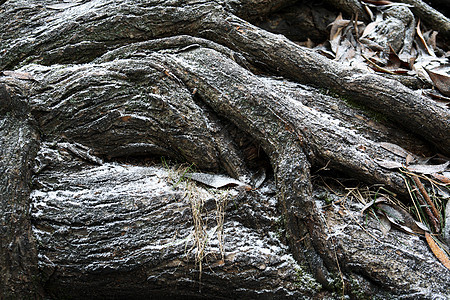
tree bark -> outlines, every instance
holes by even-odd
[[[380,142],[391,142],[418,154],[436,151],[450,155],[450,110],[392,79],[341,65],[287,39],[250,24],[281,8],[292,5],[292,1],[205,1],[90,1],[79,2],[9,1],[0,5],[0,20],[3,25],[0,50],[0,114],[1,197],[1,296],[5,298],[138,298],[149,297],[232,298],[289,298],[340,297],[344,292],[354,298],[403,296],[408,299],[448,296],[450,273],[432,255],[423,240],[396,231],[382,237],[375,217],[363,224],[362,204],[351,198],[329,206],[323,198],[324,187],[312,179],[312,170],[330,168],[367,184],[379,184],[402,197],[409,193],[402,174],[382,166],[379,161],[404,161]],[[264,169],[268,177],[259,189],[218,191],[193,183],[185,173],[177,173],[166,166],[147,164],[162,156],[187,163],[199,170],[227,174],[255,187],[259,170]],[[341,9],[345,11],[361,5],[356,0]],[[374,111],[384,116],[383,120],[373,121]],[[329,196],[339,198],[339,188]]]
[[[27,106],[23,95],[13,92],[14,88],[0,85],[0,156],[2,162],[0,166],[0,219],[1,229],[0,250],[1,257],[0,262],[1,278],[0,295],[5,296],[18,295],[25,298],[31,298],[41,295],[43,290],[39,287],[37,261],[37,253],[34,239],[32,232],[29,210],[30,204],[31,180],[32,173],[29,166],[37,152],[39,141],[38,133],[27,117]]]

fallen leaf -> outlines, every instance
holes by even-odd
[[[424,47],[427,53],[432,56],[436,56],[433,50],[429,48],[424,38],[420,28],[420,20],[419,18],[416,28],[417,36],[418,36],[420,43],[420,45]]]
[[[193,180],[202,183],[211,187],[218,188],[229,186],[241,186],[248,190],[252,188],[249,185],[245,183],[227,176],[214,174],[200,173],[190,173],[186,175]]]
[[[446,106],[450,106],[450,98],[448,97],[442,96],[441,94],[434,90],[426,90],[422,91],[422,94],[429,97],[438,102],[444,103],[448,105]]]
[[[390,53],[389,51],[388,62],[386,68],[394,70],[399,70],[397,69],[406,70],[411,70],[411,64],[407,62],[400,59],[396,52],[395,52],[391,46],[392,45],[389,45]]]
[[[408,233],[415,234],[422,234],[425,232],[429,231],[427,227],[421,223],[416,221],[408,212],[398,206],[390,204],[380,203],[375,206],[378,208],[378,211],[381,211],[391,223],[395,225],[400,229]]]
[[[375,71],[386,73],[390,74],[395,75],[396,73],[381,66],[375,62],[371,59],[368,58],[363,54],[360,55],[369,63],[371,68]]]
[[[338,37],[343,27],[344,27],[348,25],[350,21],[348,20],[344,20],[342,17],[342,13],[340,13],[333,22],[328,25],[329,26],[331,26],[330,33],[330,40],[333,40]]]
[[[450,270],[450,261],[449,257],[445,253],[436,243],[434,240],[431,235],[426,232],[425,233],[425,237],[428,244],[430,248],[434,254],[438,259],[446,268]]]
[[[450,163],[448,160],[446,163],[437,165],[422,165],[424,164],[411,165],[407,166],[407,169],[412,172],[424,174],[440,173],[446,170]]]
[[[403,164],[395,161],[381,160],[375,160],[378,165],[384,168],[389,169],[395,169],[404,167]]]
[[[382,20],[379,20],[372,22],[367,25],[364,30],[361,36],[361,38],[363,38],[367,36],[373,32],[375,31],[375,29],[377,26],[381,21]]]
[[[438,33],[437,31],[431,31],[431,30],[423,34],[424,37],[428,45],[430,45],[433,50],[436,50],[436,37]]]
[[[436,179],[442,182],[442,183],[449,184],[450,184],[450,178],[446,177],[446,176],[435,173],[432,173],[431,176],[432,176]]]
[[[369,39],[365,38],[360,38],[359,41],[363,44],[370,49],[374,51],[383,51],[384,48],[382,46],[375,42]]]
[[[435,86],[440,92],[446,96],[450,96],[450,76],[446,74],[442,74],[440,73],[434,72],[423,67],[423,68],[428,74],[430,78]]]
[[[413,155],[411,153],[400,146],[392,143],[384,142],[379,142],[378,145],[379,145],[386,150],[400,157],[405,158],[409,155]]]

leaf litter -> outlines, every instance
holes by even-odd
[[[357,16],[347,21],[340,13],[330,25],[330,31],[329,40],[324,44],[317,45],[314,49],[319,53],[329,58],[347,65],[377,73],[385,73],[393,75],[400,75],[415,76],[436,90],[424,91],[423,95],[437,101],[441,102],[450,107],[450,67],[448,63],[449,54],[438,48],[439,35],[437,31],[430,30],[423,32],[424,27],[419,18],[415,19],[410,9],[412,5],[382,0],[363,0],[363,6],[373,21],[367,23],[357,20]]]
[[[409,192],[411,202],[406,204],[396,199],[394,195],[383,194],[379,193],[371,194],[372,200],[365,203],[361,201],[364,205],[361,211],[362,216],[372,213],[378,221],[380,230],[385,237],[390,231],[392,226],[404,232],[424,237],[433,253],[444,266],[450,269],[449,247],[450,241],[450,159],[443,156],[427,157],[421,157],[414,154],[396,144],[381,142],[379,146],[395,155],[396,160],[379,160],[375,162],[381,167],[399,171],[402,175]]]

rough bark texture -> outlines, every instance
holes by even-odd
[[[21,295],[21,297],[30,298],[40,293],[38,276],[36,249],[31,230],[31,222],[29,213],[31,185],[31,165],[38,148],[38,134],[28,117],[28,113],[25,100],[20,93],[14,93],[14,86],[0,85],[0,157],[2,162],[0,166],[0,222],[1,226],[0,253],[0,266],[1,276],[0,295]]]
[[[90,1],[55,3],[50,1],[8,1],[0,5],[1,40],[0,69],[5,72],[0,77],[0,186],[1,198],[0,291],[3,298],[51,297],[56,299],[172,297],[274,299],[339,298],[343,292],[354,298],[367,298],[444,299],[449,295],[450,273],[432,255],[422,239],[394,231],[383,237],[375,218],[365,221],[360,212],[363,205],[351,198],[327,206],[323,187],[312,180],[311,169],[330,168],[370,184],[380,184],[401,196],[408,193],[400,173],[379,166],[377,160],[403,161],[379,144],[388,141],[416,153],[450,152],[450,109],[422,96],[397,81],[338,64],[285,38],[248,23],[245,19],[270,30],[275,23],[262,18],[275,11],[282,10],[272,20],[286,16],[293,1]],[[195,184],[166,166],[148,164],[161,156],[188,163],[200,170],[227,174],[255,186],[258,172],[264,168],[268,178],[257,190],[216,190]],[[314,27],[318,39],[323,35],[329,19],[316,17]],[[358,1],[340,1],[343,11],[361,7]],[[374,122],[374,111],[385,117]],[[337,200],[340,189],[328,196]],[[293,33],[291,38],[301,40],[299,34]]]

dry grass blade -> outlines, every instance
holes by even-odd
[[[196,263],[199,268],[199,282],[201,282],[202,270],[202,263],[205,256],[205,250],[207,243],[208,235],[202,218],[203,204],[203,199],[200,197],[196,197],[196,192],[191,185],[188,191],[189,202],[191,206],[191,210],[192,214],[194,228],[193,232],[194,240],[194,246],[196,249],[195,257]]]
[[[445,254],[445,252],[441,250],[441,249],[436,243],[433,239],[431,235],[427,233],[425,233],[425,237],[428,244],[430,248],[434,254],[438,259],[446,268],[450,270],[450,261],[449,257]]]

